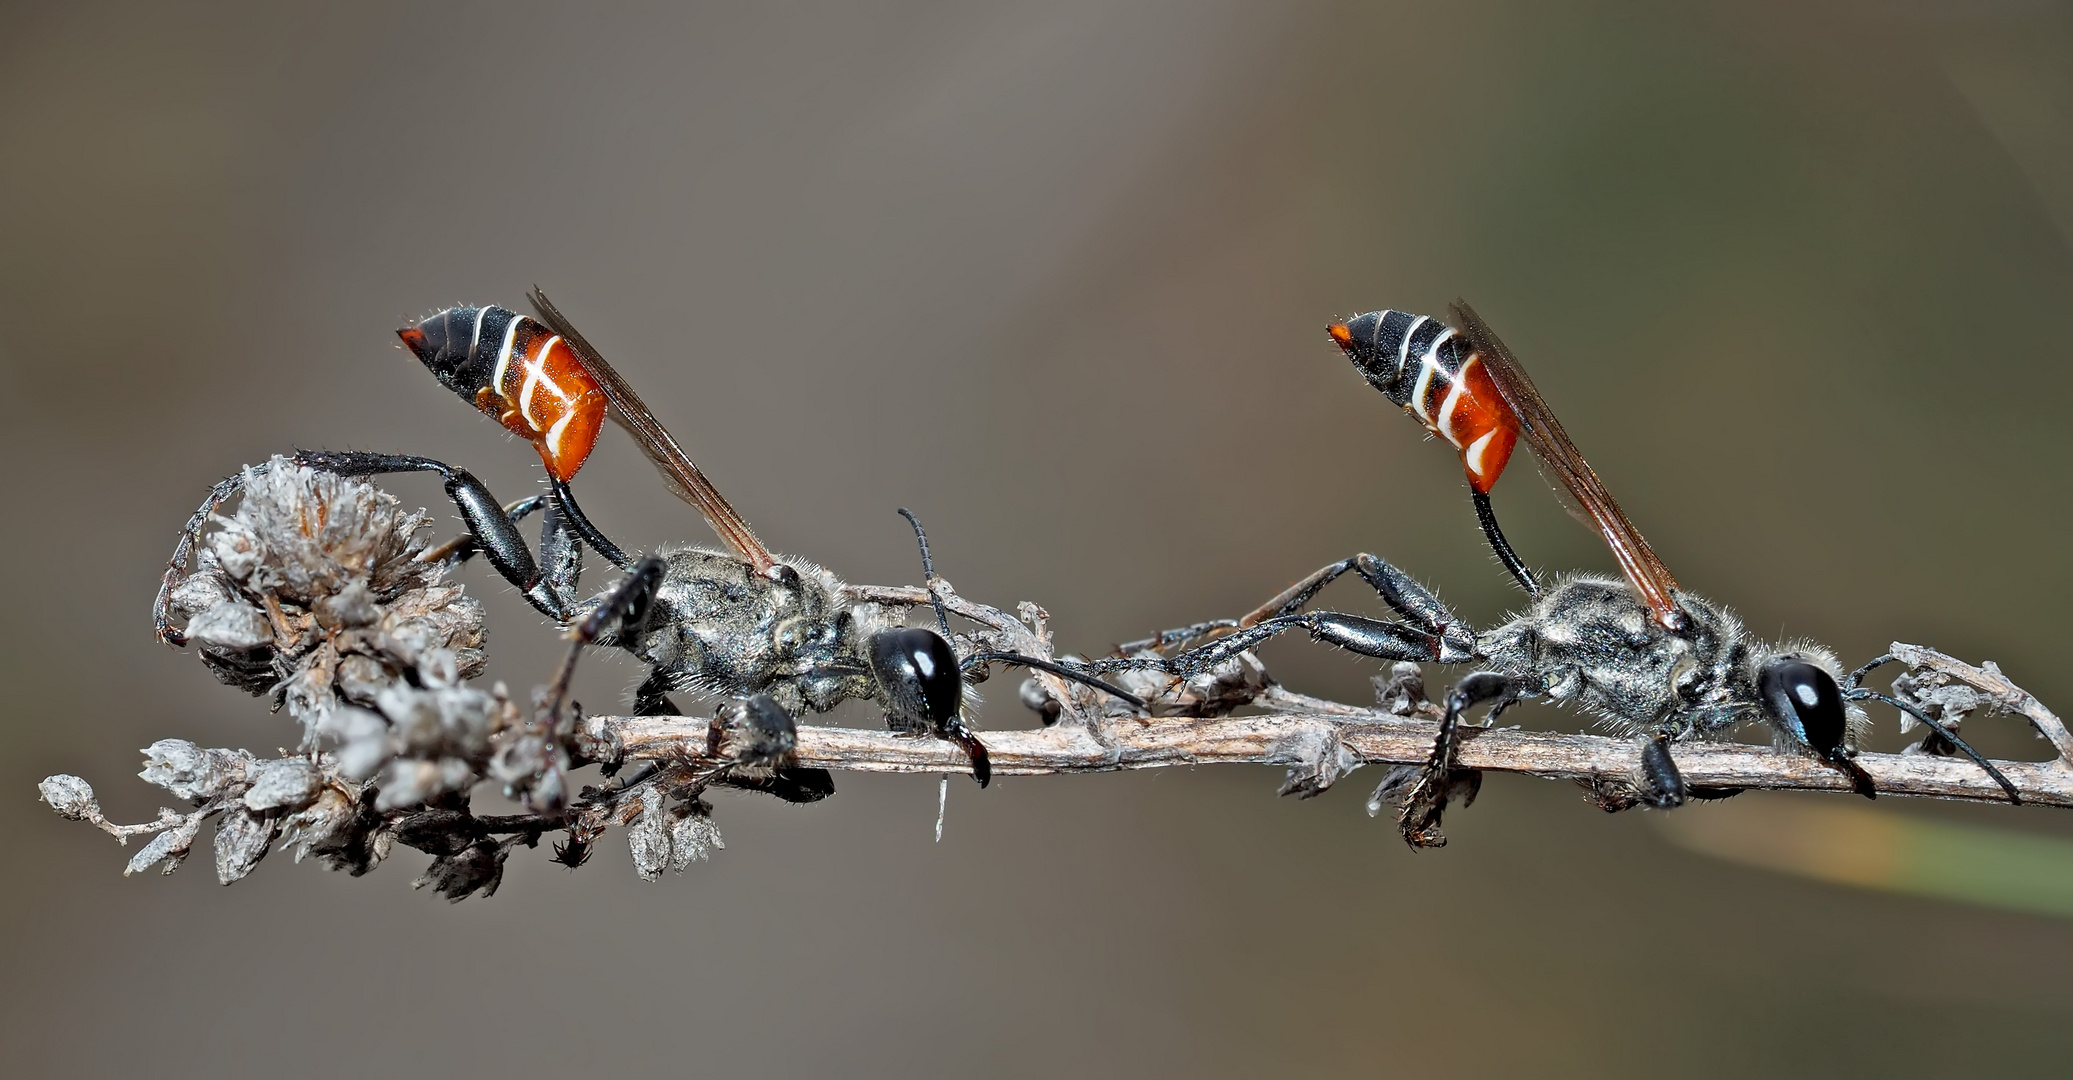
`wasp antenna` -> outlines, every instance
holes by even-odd
[[[1147,706],[1143,699],[1094,676],[1051,662],[1015,653],[977,652],[966,658],[960,665],[964,671],[985,663],[995,661],[1042,671],[1100,690],[1136,709],[1142,710]]]
[[[940,631],[947,642],[951,634],[946,610],[936,591],[936,577],[928,544],[923,528],[915,514],[903,507],[898,509],[898,513],[909,521],[914,531],[920,551],[926,587],[939,624]]]
[[[2020,805],[2022,801],[2019,789],[1987,759],[1968,744],[1954,731],[1928,716],[1924,711],[1899,699],[1864,688],[1850,690],[1846,696],[1853,701],[1876,700],[1892,706],[1928,726],[1930,730],[1948,740],[1963,753],[1981,767],[2008,795],[2012,804]]]
[[[1863,680],[1869,673],[1877,668],[1889,663],[1896,662],[1898,657],[1888,652],[1873,659],[1849,673],[1844,683],[1846,688],[1853,691],[1859,688]]]

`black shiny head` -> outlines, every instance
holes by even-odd
[[[957,718],[962,705],[963,677],[955,654],[943,636],[926,629],[904,628],[879,632],[869,643],[869,662],[883,695],[883,702],[894,722],[909,729],[943,735]]]
[[[1776,725],[1824,757],[1832,757],[1842,749],[1847,731],[1847,718],[1839,686],[1830,674],[1816,665],[1791,657],[1780,657],[1769,662],[1761,672],[1759,688],[1766,707]]]
[[[458,306],[440,311],[413,326],[399,330],[397,335],[441,382],[462,396],[470,399],[489,382],[494,372],[494,362],[516,313],[494,306],[484,307]]]

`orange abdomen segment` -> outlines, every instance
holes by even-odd
[[[1515,428],[1508,426],[1497,426],[1478,438],[1482,441],[1479,450],[1476,442],[1462,452],[1465,469],[1473,489],[1487,495],[1502,473],[1516,444],[1518,434]]]
[[[1419,391],[1408,407],[1431,431],[1459,450],[1469,480],[1475,491],[1487,494],[1501,476],[1518,438],[1518,423],[1478,355],[1470,354],[1456,371],[1448,372],[1437,356],[1428,353]]]
[[[532,442],[550,473],[565,482],[575,475],[595,445],[608,408],[605,395],[560,336],[552,334],[530,320],[521,320],[522,328],[503,352],[491,381],[476,394],[476,405],[512,432]]]

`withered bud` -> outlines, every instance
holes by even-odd
[[[247,769],[247,778],[252,784],[241,797],[245,807],[254,812],[281,810],[296,811],[308,806],[317,797],[322,785],[322,778],[316,766],[305,758],[286,758],[257,761]]]
[[[166,863],[163,873],[170,875],[185,860],[198,834],[204,815],[198,812],[186,817],[172,827],[158,834],[135,855],[124,870],[124,875],[129,876],[141,872],[162,861]]]
[[[338,767],[342,775],[354,781],[364,781],[377,773],[396,751],[389,726],[380,714],[352,706],[339,706],[328,711],[316,726],[317,734],[336,741]]]
[[[101,816],[101,811],[94,793],[89,784],[81,778],[66,774],[58,774],[45,778],[39,785],[40,797],[60,815],[70,820],[85,820]]]
[[[357,814],[357,799],[353,794],[334,783],[323,785],[313,800],[302,809],[286,817],[282,824],[294,847],[294,858],[298,863],[307,855],[326,850],[344,838],[349,832]]]
[[[165,738],[144,749],[146,767],[138,774],[141,778],[168,791],[178,797],[198,803],[216,797],[233,784],[242,781],[253,760],[252,755],[241,750],[205,749],[187,740]]]
[[[645,881],[658,881],[661,871],[671,865],[673,848],[664,796],[650,785],[636,797],[641,803],[639,816],[626,827],[627,838],[636,873]]]
[[[711,807],[702,801],[695,801],[680,809],[669,829],[671,870],[681,873],[694,861],[705,861],[713,849],[725,849],[720,832],[710,816]]]
[[[233,808],[224,814],[218,822],[215,843],[216,864],[219,883],[229,885],[243,878],[263,859],[280,830],[280,818],[256,813],[240,808]]]
[[[274,635],[265,613],[256,607],[235,599],[227,599],[189,618],[185,632],[190,642],[200,646],[228,650],[246,651],[273,644]]]
[[[385,811],[418,805],[438,795],[468,790],[478,778],[472,765],[458,758],[442,758],[431,760],[398,758],[391,761],[378,780],[379,791],[375,804],[376,811]]]

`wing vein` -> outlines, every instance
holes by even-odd
[[[585,339],[535,285],[528,298],[543,321],[564,338],[579,362],[602,388],[609,403],[611,417],[632,436],[676,496],[698,509],[722,540],[740,558],[765,575],[777,565],[773,556],[754,534],[747,523],[698,468],[623,377]]]
[[[1681,629],[1686,619],[1673,594],[1678,584],[1578,450],[1514,355],[1465,301],[1457,300],[1451,307],[1455,320],[1483,360],[1487,371],[1519,423],[1521,436],[1544,466],[1559,480],[1590,518],[1610,548],[1621,569],[1660,624],[1673,630]]]

